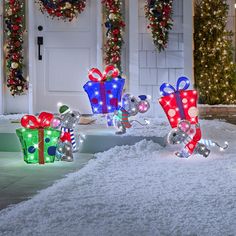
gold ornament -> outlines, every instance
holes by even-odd
[[[110,13],[112,14],[109,14],[109,19],[112,20],[116,19],[116,15],[114,13]]]
[[[65,8],[67,9],[71,9],[72,6],[71,3],[67,2],[65,4]]]
[[[12,14],[12,9],[9,9],[7,12],[8,16],[11,16]]]
[[[12,70],[13,69],[17,69],[19,65],[17,62],[12,62],[11,65]]]

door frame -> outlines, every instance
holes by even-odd
[[[34,14],[35,2],[33,1],[28,1],[28,12],[27,16],[28,24],[28,52],[29,58],[28,62],[29,80],[29,89],[28,93],[29,105],[29,112],[30,114],[34,114],[36,105],[36,79],[37,77],[36,72],[36,68],[37,60],[35,54],[35,47],[37,46],[36,41],[35,20]],[[102,68],[103,64],[103,58],[102,54],[103,46],[103,37],[102,16],[102,6],[101,1],[91,0],[91,2],[95,2],[96,4],[96,11],[101,14],[96,14],[97,42],[97,49],[96,47],[97,55],[97,61],[95,67]]]

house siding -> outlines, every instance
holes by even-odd
[[[178,77],[184,74],[184,68],[183,25],[183,0],[173,1],[173,19],[174,23],[173,28],[170,32],[169,37],[169,41],[167,49],[163,52],[159,53],[155,48],[152,39],[150,31],[146,28],[148,23],[145,17],[144,6],[146,1],[139,0],[139,35],[138,33],[139,41],[139,94],[147,94],[152,96],[151,107],[151,111],[148,113],[152,116],[162,116],[163,112],[159,105],[157,105],[157,100],[160,96],[159,89],[160,85],[164,82],[175,83]]]

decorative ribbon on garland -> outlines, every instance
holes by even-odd
[[[18,95],[24,94],[24,93],[28,88],[28,84],[27,80],[23,76],[23,44],[24,22],[24,1],[20,0],[5,0],[5,11],[4,15],[5,23],[6,45],[6,52],[5,56],[6,60],[6,69],[7,83],[7,87],[9,87],[10,91],[13,96]]]
[[[50,16],[54,19],[54,18],[63,19],[64,21],[68,20],[71,21],[75,18],[77,18],[80,13],[83,12],[86,6],[86,0],[36,0],[36,2],[40,5],[40,9],[43,14],[46,12]]]
[[[118,68],[121,72],[121,53],[123,42],[123,38],[122,34],[125,27],[125,24],[121,10],[122,2],[121,0],[102,0],[102,3],[104,6],[105,15],[106,19],[105,26],[107,29],[106,36],[107,38],[104,47],[105,54],[104,59],[104,64],[108,65],[111,64]]]
[[[145,15],[149,22],[148,28],[150,28],[151,29],[153,41],[155,45],[159,52],[164,51],[167,46],[169,37],[169,30],[171,30],[173,25],[173,21],[172,17],[173,11],[173,0],[146,0],[145,8]]]

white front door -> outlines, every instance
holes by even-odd
[[[97,0],[87,0],[85,10],[80,14],[78,19],[71,22],[65,22],[62,20],[52,19],[41,13],[37,4],[35,4],[34,14],[35,16],[35,36],[36,44],[35,48],[36,70],[36,78],[33,83],[35,94],[34,96],[35,100],[35,112],[48,111],[57,112],[57,106],[58,102],[69,105],[74,109],[78,109],[82,113],[86,114],[91,113],[90,104],[86,94],[83,89],[83,85],[88,81],[88,70],[92,67],[96,67],[97,65],[97,11]],[[39,52],[38,44],[38,37],[43,37],[43,44],[40,48],[41,52]],[[41,53],[42,58],[39,57]]]

